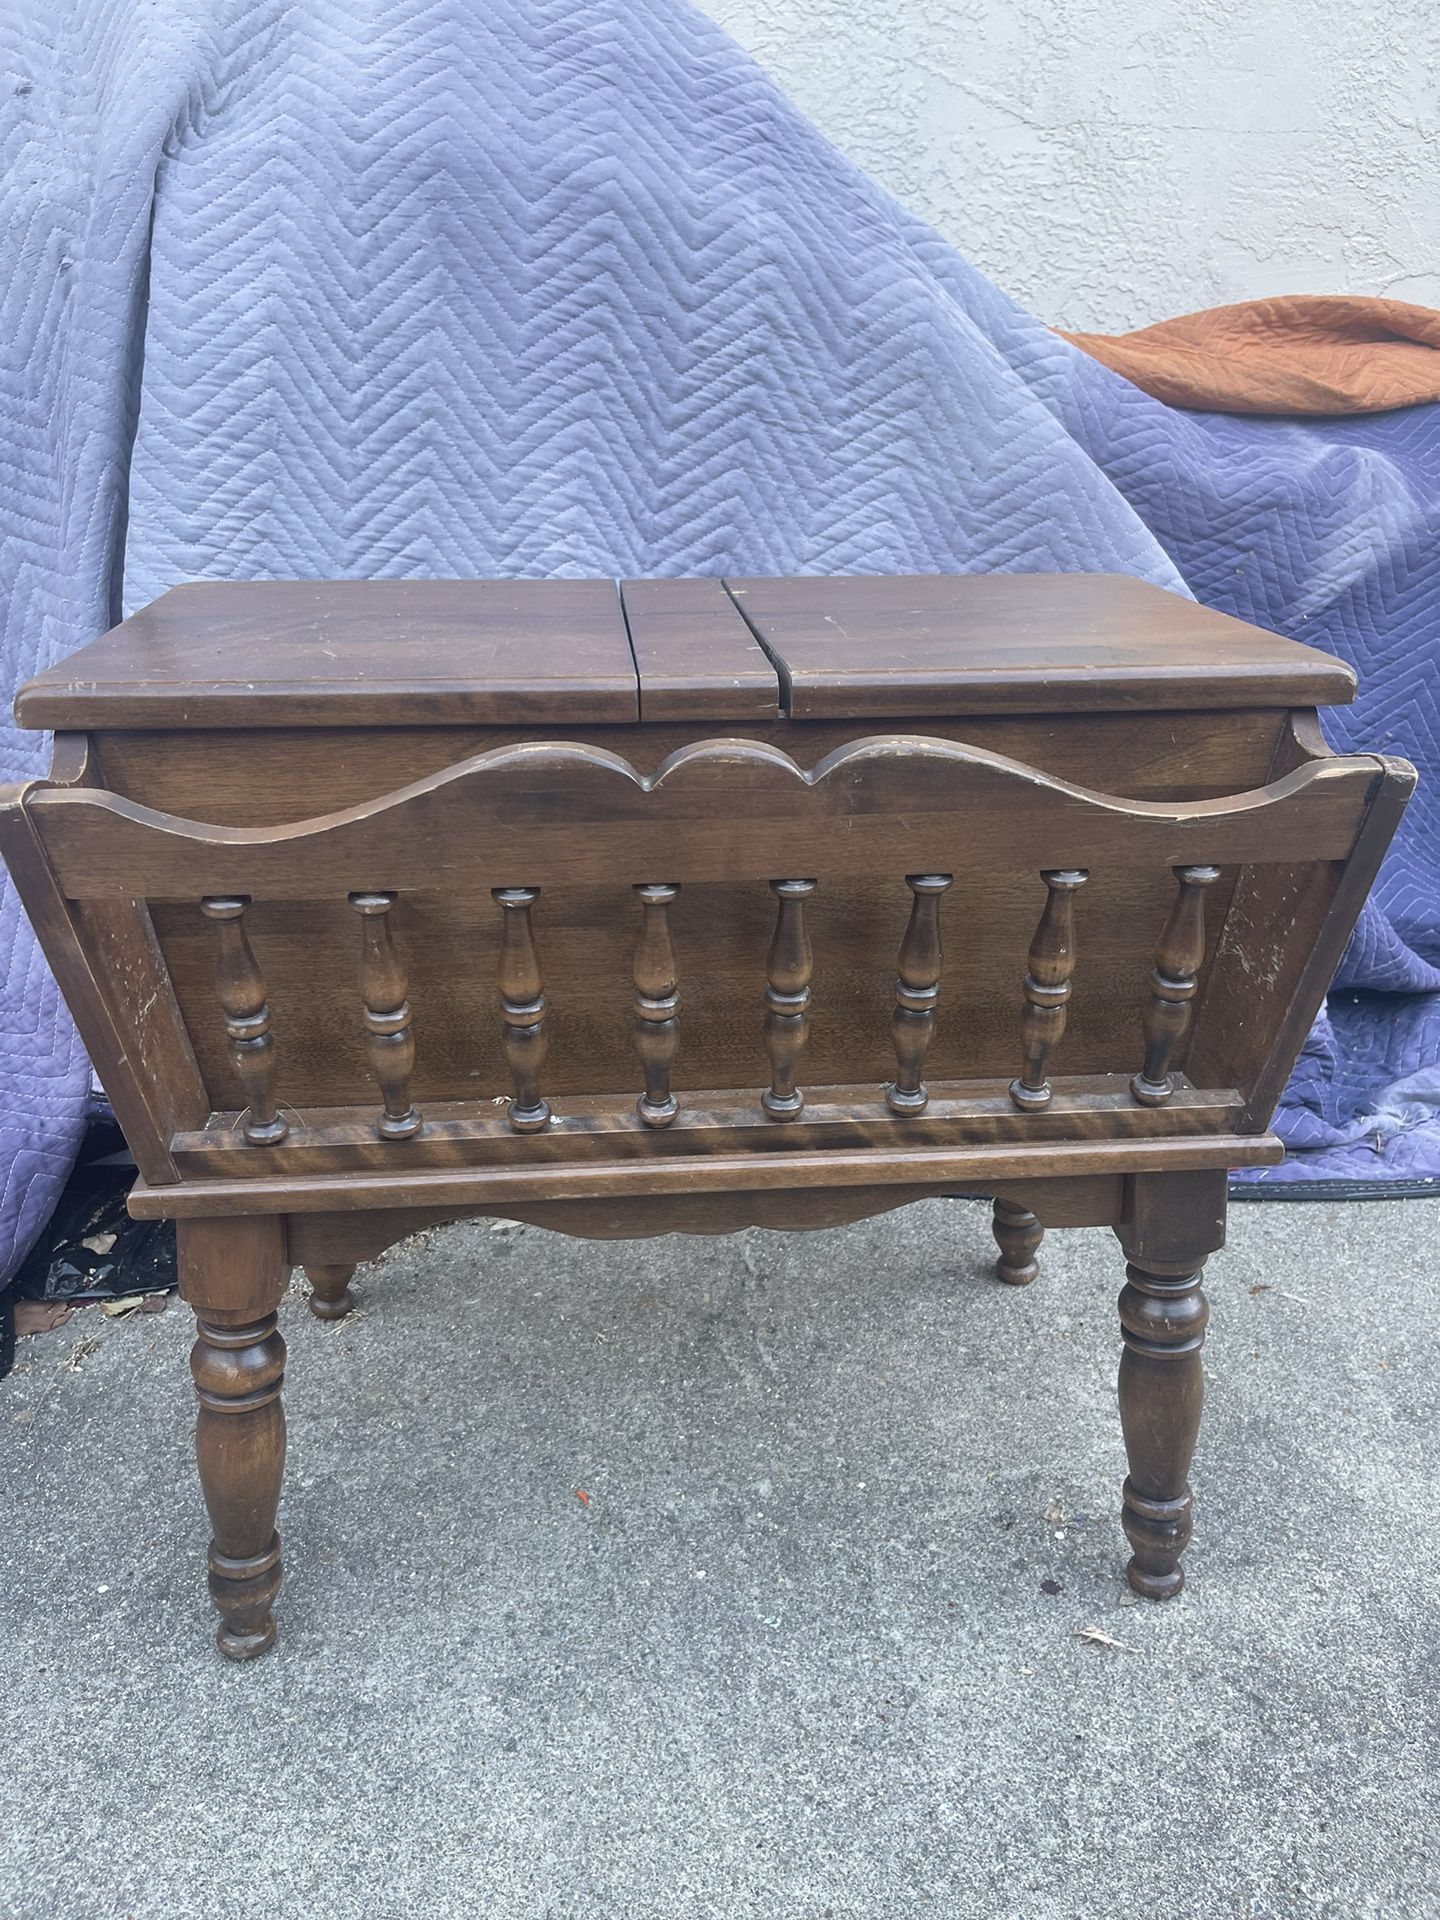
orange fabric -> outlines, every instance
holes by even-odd
[[[1119,335],[1068,333],[1061,335],[1155,397],[1175,407],[1243,414],[1332,415],[1374,412],[1440,400],[1440,311],[1382,298],[1295,295],[1214,308]]]

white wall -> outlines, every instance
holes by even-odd
[[[1440,0],[964,0],[700,0],[701,7],[751,51],[826,135],[1037,315],[1054,325],[1115,331],[1221,302],[1283,292],[1374,293],[1440,307]]]

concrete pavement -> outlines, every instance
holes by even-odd
[[[0,1835],[0,1914],[31,1920],[684,1917],[953,1915],[959,1920],[1323,1920],[1440,1914],[1436,1827],[1440,1652],[1436,1282],[1440,1206],[1412,1203],[1235,1206],[1229,1248],[1211,1262],[1210,1394],[1195,1476],[1199,1513],[1187,1593],[1167,1607],[1128,1603],[1116,1510],[1123,1463],[1114,1396],[1119,1250],[1103,1231],[1051,1233],[1038,1285],[1018,1293],[992,1284],[986,1208],[937,1202],[831,1233],[591,1244],[471,1222],[404,1244],[356,1278],[362,1311],[330,1328],[288,1300],[290,1454],[281,1520],[288,1562],[275,1653],[242,1669],[215,1655],[200,1560],[207,1529],[191,1462],[187,1311],[105,1322],[95,1309],[22,1346],[18,1372],[0,1387],[0,1500],[8,1546],[0,1625],[0,1718],[11,1791]]]

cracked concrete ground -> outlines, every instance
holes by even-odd
[[[1437,1347],[1434,1276],[1440,1208],[1422,1202],[1235,1206],[1229,1249],[1211,1262],[1210,1396],[1196,1469],[1198,1524],[1186,1594],[1166,1607],[1127,1603],[1116,1509],[1123,1464],[1114,1393],[1119,1252],[1103,1231],[1052,1233],[1038,1285],[1018,1293],[991,1283],[985,1209],[937,1202],[836,1232],[594,1245],[471,1222],[403,1245],[357,1277],[363,1310],[331,1328],[288,1299],[290,1454],[281,1520],[288,1564],[276,1651],[241,1669],[215,1655],[200,1562],[207,1527],[191,1465],[187,1311],[104,1322],[93,1309],[21,1347],[19,1371],[0,1387],[7,1562],[0,1628],[0,1725],[10,1789],[0,1842],[0,1913],[32,1920],[617,1916],[957,1916],[959,1920],[1304,1920],[1440,1914]],[[1082,1640],[1093,1626],[1129,1651]]]

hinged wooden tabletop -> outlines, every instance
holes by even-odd
[[[780,712],[780,685],[777,670],[750,630],[721,579],[692,580],[634,580],[621,583],[640,689],[641,719],[647,721],[707,721],[774,720]]]
[[[173,589],[20,690],[15,709],[21,725],[58,728],[237,727],[427,724],[633,723],[639,718],[636,676],[622,608],[614,581],[385,581],[200,582]]]
[[[778,717],[779,676],[719,579],[617,582],[613,580],[325,581],[200,583],[177,587],[19,690],[16,717],[28,727],[104,729],[406,725],[511,727],[633,724],[642,719],[707,722],[726,727]]]
[[[15,707],[21,725],[87,730],[385,726],[603,726],[684,721],[734,733],[778,718],[880,720],[969,715],[1308,706],[1350,701],[1356,681],[1342,661],[1121,575],[979,575],[762,579],[201,583],[175,589],[21,689]]]
[[[727,581],[731,594],[782,673],[782,699],[791,719],[869,718],[979,713],[1314,706],[1353,700],[1356,678],[1344,662],[1126,575],[991,575],[744,579]]]

